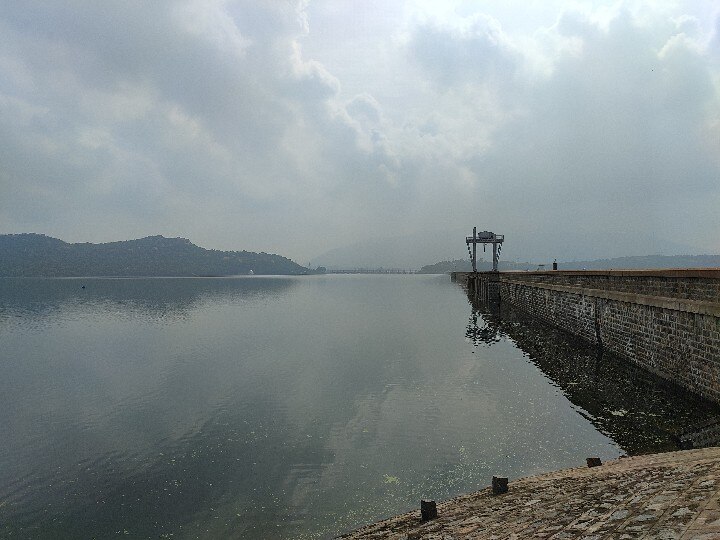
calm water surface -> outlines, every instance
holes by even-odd
[[[516,477],[584,463],[585,457],[595,455],[607,460],[625,453],[672,449],[677,432],[718,413],[704,402],[690,400],[643,373],[509,311],[493,312],[469,303],[464,291],[445,276],[314,276],[293,278],[0,280],[0,537],[21,538],[292,538],[326,538],[371,521],[418,507],[420,498],[442,499],[486,486],[494,473]]]

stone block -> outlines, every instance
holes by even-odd
[[[497,495],[505,493],[508,491],[508,477],[500,477],[492,476],[492,491],[494,495]]]
[[[421,521],[428,521],[434,519],[438,517],[437,511],[436,502],[432,500],[421,500],[420,508],[421,510]]]

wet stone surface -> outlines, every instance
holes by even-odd
[[[495,497],[489,488],[437,504],[438,518],[422,524],[419,511],[404,514],[342,536],[346,540],[373,539],[409,540],[502,539],[574,539],[593,540],[616,539],[680,539],[720,539],[720,447],[624,458],[595,467],[570,469],[533,477],[510,481],[508,493]]]

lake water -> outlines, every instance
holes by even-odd
[[[184,279],[0,279],[0,537],[21,538],[327,538],[369,522],[418,507],[420,498],[441,499],[487,486],[493,473],[516,477],[582,464],[589,455],[609,459],[622,454],[673,449],[678,432],[717,416],[717,410],[703,401],[691,399],[623,362],[568,340],[565,335],[509,311],[494,312],[470,303],[464,291],[446,276],[377,275]]]

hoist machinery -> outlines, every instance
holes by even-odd
[[[484,252],[487,244],[492,244],[493,253],[492,272],[498,272],[499,257],[504,239],[504,235],[497,234],[487,231],[477,232],[477,227],[473,227],[473,236],[466,237],[466,243],[472,264],[473,272],[477,272],[477,259],[476,254],[477,244],[482,244]],[[470,246],[472,243],[472,251]]]

